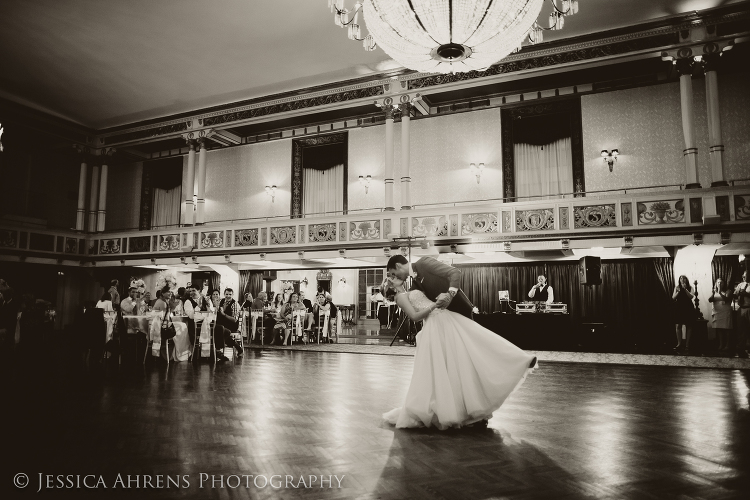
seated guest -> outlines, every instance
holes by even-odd
[[[160,291],[160,296],[154,303],[153,307],[153,311],[158,311],[165,312],[169,310],[169,303],[172,293],[168,286],[164,286]]]
[[[708,300],[712,305],[712,326],[716,332],[718,337],[719,343],[718,350],[725,354],[730,351],[730,336],[733,327],[732,308],[733,295],[731,290],[727,290],[727,286],[722,278],[717,278],[714,288]]]
[[[285,321],[282,315],[282,310],[284,305],[284,298],[282,293],[277,293],[274,297],[272,306],[268,310],[273,315],[274,323],[272,330],[272,338],[270,343],[271,345],[276,344],[277,338],[281,343],[285,326]]]
[[[219,290],[214,290],[210,295],[210,300],[209,300],[212,313],[213,312],[215,312],[219,306],[220,302],[221,302],[220,298],[220,294]]]
[[[326,302],[329,306],[330,312],[329,325],[329,329],[331,333],[329,337],[329,342],[333,343],[331,337],[335,337],[338,341],[337,332],[337,326],[336,319],[338,311],[335,305],[332,300],[332,297],[330,293],[325,293]]]
[[[267,308],[267,296],[266,292],[261,291],[253,301],[252,306],[252,310],[264,310],[263,317],[260,319],[264,330],[264,334],[263,343],[269,343],[273,336],[273,328],[276,322],[273,316],[274,315],[270,308]],[[251,332],[254,332],[257,328],[257,318],[251,318]],[[255,340],[254,335],[252,340]]]
[[[282,308],[280,315],[284,319],[285,327],[285,336],[282,345],[287,345],[287,341],[291,333],[293,320],[293,312],[298,310],[305,311],[305,306],[299,302],[299,297],[296,292],[292,292],[289,298],[289,302],[285,304]]]
[[[182,297],[184,294],[184,288],[180,288],[175,295],[174,293],[168,303],[170,311],[174,315],[181,316],[185,315],[184,311],[184,307]]]
[[[188,326],[188,332],[191,344],[194,344],[196,336],[195,312],[200,312],[200,296],[197,290],[193,288],[190,288],[188,298],[184,301],[183,306],[184,312],[188,319],[186,322]]]
[[[331,311],[331,304],[326,301],[326,297],[324,292],[319,292],[316,297],[316,302],[313,306],[313,322],[312,329],[316,329],[318,326],[322,327],[324,325],[319,325],[320,317],[320,312]],[[332,316],[329,316],[329,323],[330,323]],[[321,335],[322,335],[328,332],[322,332]]]
[[[230,288],[225,288],[224,298],[216,303],[217,309],[217,316],[214,334],[214,343],[217,353],[217,358],[223,362],[229,359],[220,351],[227,345],[236,350],[238,358],[243,356],[242,347],[231,337],[231,333],[238,330],[238,326],[237,319],[239,315],[239,306],[233,298],[233,290]],[[214,290],[211,298],[218,297],[218,290]]]
[[[139,300],[139,295],[138,291],[136,287],[130,287],[128,291],[128,297],[121,301],[120,306],[121,311],[123,315],[137,315],[137,304]]]
[[[146,291],[143,297],[143,300],[147,308],[152,308],[155,302],[152,298],[150,292]]]
[[[554,295],[552,287],[547,284],[546,276],[540,275],[537,279],[538,282],[532,287],[528,294],[529,298],[536,302],[543,302],[550,304],[554,302]]]

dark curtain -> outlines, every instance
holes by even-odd
[[[326,170],[338,165],[345,164],[347,151],[346,143],[333,144],[320,146],[309,147],[303,148],[303,167],[319,170]]]
[[[664,292],[671,297],[673,289],[675,285],[674,270],[674,259],[670,257],[668,258],[657,258],[651,259],[653,263],[655,271]]]
[[[220,284],[221,277],[220,274],[215,272],[211,272],[210,274],[209,281],[209,293],[213,293],[214,290],[219,290],[221,293]]]
[[[712,284],[714,284],[719,277],[723,278],[728,289],[733,289],[735,285],[741,281],[741,276],[744,270],[744,265],[739,262],[738,256],[734,255],[722,256],[717,256],[715,255],[711,263],[712,271]]]
[[[544,146],[550,144],[567,137],[571,137],[570,128],[570,113],[568,112],[550,114],[525,116],[521,118],[516,119],[513,124],[513,142]]]
[[[671,268],[671,259],[640,259],[613,261],[603,261],[601,269],[602,285],[590,287],[580,284],[578,262],[574,261],[541,264],[537,263],[487,266],[458,266],[462,272],[462,288],[481,313],[491,313],[501,310],[497,290],[509,290],[511,299],[520,302],[529,300],[527,294],[536,281],[537,275],[544,274],[553,288],[555,301],[567,304],[571,319],[575,324],[595,322],[607,324],[607,335],[617,336],[617,341],[628,346],[649,345],[660,345],[670,338],[672,326],[670,284],[665,288],[659,270],[669,280],[665,268]]]
[[[250,292],[255,299],[259,293],[264,290],[263,271],[242,271],[249,273],[248,275],[246,289],[245,291]]]

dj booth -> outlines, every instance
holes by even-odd
[[[574,350],[577,344],[571,318],[567,313],[567,305],[561,304],[519,303],[516,308],[518,313],[497,312],[490,314],[474,314],[474,320],[478,323],[509,341],[522,349],[535,350]]]

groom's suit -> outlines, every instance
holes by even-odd
[[[448,292],[451,286],[459,290],[451,301],[447,309],[463,315],[471,319],[473,306],[466,296],[460,289],[460,270],[430,257],[422,257],[420,260],[412,264],[412,269],[416,274],[412,285],[412,289],[417,289],[422,291],[430,300],[435,301],[439,294]]]

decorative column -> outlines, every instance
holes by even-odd
[[[196,178],[197,192],[197,206],[195,222],[198,225],[205,223],[205,198],[206,176],[206,153],[205,138],[201,137],[197,139],[200,147],[199,151],[198,166]]]
[[[388,98],[384,106],[384,110],[386,119],[385,128],[385,173],[384,177],[385,197],[384,211],[395,211],[394,200],[394,168],[393,164],[394,156],[393,138],[394,120],[394,114],[395,108],[392,103],[392,99]]]
[[[686,174],[686,189],[701,188],[698,178],[697,156],[698,150],[695,146],[695,134],[693,101],[692,82],[692,71],[693,57],[686,58],[677,60],[677,69],[680,75],[680,89],[681,101],[682,121],[685,144],[684,154]]]
[[[188,138],[187,143],[189,147],[187,171],[187,176],[184,196],[185,204],[185,210],[183,214],[183,225],[193,225],[195,222],[195,213],[193,197],[195,193],[195,140]]]
[[[723,159],[724,146],[722,142],[717,75],[716,67],[721,53],[707,54],[703,59],[704,62],[703,67],[705,76],[709,138],[709,156],[711,164],[712,181],[711,186],[713,187],[729,185],[724,178]]]
[[[108,164],[103,163],[101,167],[100,174],[98,207],[97,220],[97,232],[103,232],[105,228],[106,205],[107,195]],[[105,162],[108,160],[104,159],[103,161]]]
[[[96,232],[97,226],[96,222],[97,215],[99,188],[99,166],[92,166],[90,188],[89,211],[89,219],[87,228],[89,232]]]
[[[402,159],[401,164],[402,171],[401,184],[401,210],[410,210],[411,206],[410,185],[411,181],[410,172],[410,116],[412,104],[408,102],[403,102],[399,105],[401,113],[401,155]],[[408,100],[408,96],[402,96],[402,102],[404,97]]]
[[[85,231],[86,215],[86,193],[88,170],[87,160],[84,152],[80,167],[79,182],[78,201],[77,208],[76,225],[75,227],[77,231]]]

